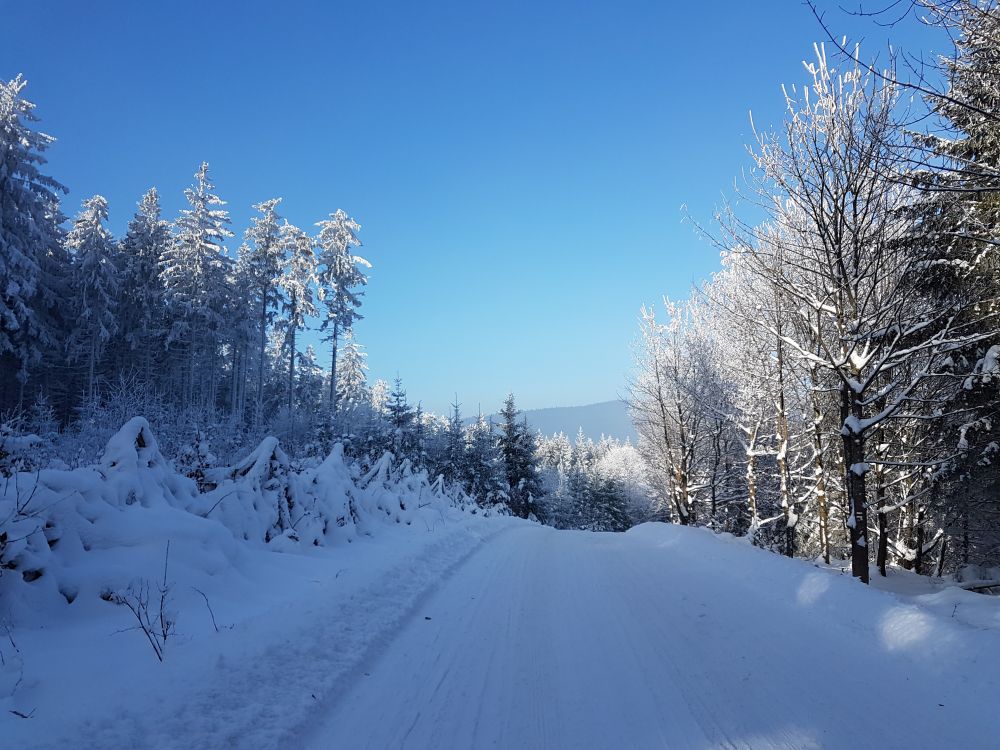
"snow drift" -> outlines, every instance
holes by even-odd
[[[0,619],[23,623],[50,620],[52,607],[60,605],[80,610],[107,604],[109,593],[123,589],[140,577],[158,579],[169,562],[170,577],[192,585],[238,566],[248,547],[288,552],[351,542],[360,535],[375,535],[383,524],[413,524],[419,517],[433,525],[445,510],[481,512],[459,488],[451,488],[442,480],[432,482],[424,472],[414,472],[407,461],[397,466],[388,452],[364,475],[346,460],[340,444],[316,467],[295,473],[277,438],[269,437],[235,466],[206,470],[202,492],[193,480],[178,473],[161,452],[147,420],[137,417],[127,422],[110,440],[99,463],[85,468],[14,473],[0,482]]]

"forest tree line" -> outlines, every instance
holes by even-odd
[[[226,244],[235,237],[228,212],[203,162],[185,193],[186,206],[172,222],[163,217],[157,189],[146,191],[121,238],[108,230],[109,205],[102,195],[86,198],[72,220],[63,215],[60,201],[67,189],[44,171],[45,151],[55,139],[35,129],[34,105],[24,97],[25,79],[0,83],[0,279],[0,474],[54,465],[87,465],[121,425],[140,414],[153,424],[165,453],[189,476],[197,480],[221,465],[231,465],[269,434],[277,437],[296,462],[317,461],[339,443],[363,467],[373,465],[385,452],[457,485],[483,506],[503,505],[512,513],[572,527],[617,530],[649,516],[642,484],[614,467],[625,461],[638,467],[634,447],[607,440],[596,446],[581,437],[565,462],[545,463],[547,439],[533,433],[510,396],[495,419],[464,420],[457,399],[449,416],[438,416],[410,403],[401,381],[368,383],[366,353],[354,336],[370,263],[358,254],[360,225],[342,209],[335,210],[310,233],[281,217],[282,199],[260,201],[235,253]],[[325,362],[301,334],[316,323],[329,352]],[[565,494],[569,474],[577,497]]]
[[[931,89],[926,78],[907,83],[897,70],[864,63],[859,50],[816,45],[805,86],[785,88],[785,122],[773,132],[755,131],[751,167],[739,196],[741,209],[729,204],[718,210],[716,228],[702,230],[722,253],[722,269],[684,301],[666,301],[662,311],[644,307],[630,400],[646,462],[665,506],[676,521],[749,535],[759,544],[790,556],[850,561],[852,574],[867,582],[869,565],[897,564],[926,575],[1000,565],[1000,509],[994,464],[1000,451],[1000,306],[998,188],[1000,184],[1000,13],[992,3],[921,3],[931,21],[954,33],[955,55],[941,59],[942,87]]]

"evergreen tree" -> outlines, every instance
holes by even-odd
[[[135,364],[131,360],[136,352],[142,357],[142,372],[144,380],[150,381],[155,357],[162,342],[162,322],[163,289],[160,277],[160,264],[170,242],[168,223],[162,219],[158,193],[155,187],[149,189],[138,204],[138,210],[129,223],[126,233],[119,246],[118,259],[120,291],[118,303],[118,328],[124,347],[119,348],[118,369],[122,372]]]
[[[414,446],[414,426],[417,414],[407,401],[407,395],[402,383],[401,378],[396,376],[386,407],[392,432],[391,438],[392,449],[399,457],[411,453]]]
[[[223,201],[213,193],[214,187],[208,176],[208,164],[203,162],[195,176],[195,184],[184,192],[190,208],[182,210],[175,224],[175,236],[161,263],[161,271],[172,319],[167,343],[179,346],[187,360],[179,379],[181,402],[186,406],[196,405],[196,395],[201,397],[201,406],[213,407],[218,364],[217,347],[226,289],[227,267],[223,242],[234,234],[228,229],[230,220]]]
[[[936,442],[938,454],[952,455],[958,432],[960,455],[934,475],[934,485],[926,502],[915,501],[907,515],[903,543],[913,553],[903,566],[922,569],[924,524],[931,513],[942,521],[949,534],[961,540],[957,550],[960,565],[988,560],[1000,545],[994,530],[1000,517],[1000,504],[993,489],[998,479],[994,456],[1000,437],[1000,393],[995,372],[991,372],[993,333],[1000,308],[1000,122],[994,114],[1000,109],[1000,15],[995,6],[956,2],[942,18],[951,28],[956,54],[942,59],[949,87],[941,95],[928,97],[928,102],[945,127],[919,141],[929,152],[914,176],[924,190],[912,208],[913,225],[909,239],[923,257],[921,265],[925,294],[935,298],[944,309],[964,310],[959,316],[966,329],[984,333],[984,339],[951,350],[952,359],[964,370],[973,370],[947,409],[959,418],[950,420],[952,429],[934,429],[920,440]],[[883,534],[880,538],[880,563],[884,560]],[[934,164],[934,169],[923,168],[923,162]]]
[[[16,400],[20,401],[31,366],[38,363],[44,352],[58,346],[58,331],[46,323],[44,308],[55,300],[45,297],[47,259],[50,254],[61,256],[59,223],[63,220],[58,210],[58,195],[67,189],[39,170],[46,162],[43,153],[54,140],[51,136],[33,130],[29,124],[37,121],[32,103],[21,96],[27,83],[20,75],[9,82],[0,81],[0,370],[4,397],[0,404],[10,404],[14,399],[7,397],[7,389],[17,381]]]
[[[357,310],[361,303],[362,292],[358,288],[367,284],[367,278],[360,267],[371,268],[371,264],[363,258],[352,253],[352,248],[362,245],[357,236],[360,225],[339,208],[329,219],[316,223],[320,230],[317,242],[320,250],[319,261],[321,269],[319,273],[320,295],[324,305],[324,315],[321,327],[325,334],[325,340],[331,343],[330,401],[331,413],[336,413],[337,353],[339,337],[349,331],[356,320],[362,317]]]
[[[499,415],[501,419],[499,439],[499,447],[503,462],[508,500],[512,513],[526,519],[535,509],[533,505],[535,499],[541,495],[538,481],[534,455],[534,442],[526,423],[518,420],[520,413],[516,407],[513,393],[505,401],[504,406]]]
[[[614,479],[595,474],[588,489],[589,519],[588,527],[595,531],[605,531],[618,532],[627,530],[631,525],[628,514],[627,500],[622,489]]]
[[[338,409],[345,411],[354,410],[369,402],[370,395],[367,388],[366,375],[368,368],[366,361],[367,354],[363,351],[363,347],[354,339],[353,332],[349,330],[344,337],[344,341],[338,352],[337,383],[337,395]]]
[[[326,375],[324,368],[320,366],[317,354],[313,346],[309,345],[299,354],[296,378],[296,399],[299,404],[311,410],[317,410],[322,402]]]
[[[251,223],[244,236],[244,243],[239,252],[243,279],[249,286],[247,292],[256,312],[256,324],[258,328],[258,365],[255,412],[255,420],[259,423],[262,417],[266,343],[269,328],[273,321],[279,301],[278,280],[282,270],[283,255],[286,250],[282,236],[281,220],[276,210],[281,198],[274,198],[253,206],[261,214],[251,218]]]
[[[76,311],[75,325],[69,339],[69,361],[84,360],[87,366],[87,399],[93,401],[97,366],[110,339],[117,331],[116,305],[119,288],[118,272],[113,260],[115,250],[114,241],[104,224],[108,217],[108,208],[106,199],[98,195],[84,201],[80,212],[66,238],[66,247],[72,253]]]
[[[285,345],[289,365],[288,372],[288,412],[294,426],[294,393],[297,332],[305,327],[306,318],[317,313],[314,301],[314,286],[316,279],[316,268],[312,240],[304,231],[286,222],[281,229],[281,243],[286,260],[278,284],[283,294],[282,309],[284,313]]]
[[[467,430],[468,453],[466,459],[466,470],[465,479],[468,493],[482,506],[487,507],[503,501],[506,496],[504,466],[499,450],[497,437],[492,425],[480,413],[477,419]]]

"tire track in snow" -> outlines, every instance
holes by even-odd
[[[193,747],[271,750],[286,743],[361,676],[364,666],[392,641],[395,633],[406,625],[423,602],[488,541],[509,531],[514,524],[490,520],[474,526],[464,523],[345,596],[313,603],[288,622],[287,631],[262,643],[248,642],[238,657],[221,657],[192,678],[185,698],[146,702],[141,713],[137,710],[121,711],[74,728],[57,742],[31,746],[37,748],[85,747],[95,750],[103,748],[143,748],[149,750],[189,750]],[[153,695],[161,686],[151,685]]]

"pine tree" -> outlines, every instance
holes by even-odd
[[[278,283],[283,294],[282,309],[284,313],[285,345],[289,364],[287,393],[289,418],[294,426],[294,393],[297,332],[305,327],[306,318],[317,313],[314,301],[314,286],[316,279],[316,267],[312,240],[304,231],[286,222],[281,229],[281,246],[286,259]]]
[[[227,264],[223,242],[234,234],[227,228],[230,222],[228,212],[220,207],[226,203],[213,193],[214,186],[208,177],[208,163],[202,163],[195,175],[195,184],[184,192],[190,207],[182,211],[175,224],[175,239],[163,257],[161,271],[172,318],[167,344],[177,343],[187,355],[186,367],[180,378],[182,403],[188,406],[195,405],[196,395],[201,395],[202,406],[215,406],[211,400],[216,385],[217,347],[226,287]],[[201,385],[201,394],[196,394],[196,385]],[[208,359],[208,368],[200,359]],[[198,371],[208,369],[208,373]]]
[[[518,420],[520,413],[516,407],[513,393],[505,400],[504,406],[499,415],[501,419],[499,441],[499,446],[504,466],[508,500],[511,510],[516,515],[526,518],[536,510],[533,506],[533,500],[541,495],[534,456],[534,442],[526,423]]]
[[[362,317],[357,310],[361,303],[362,292],[358,288],[367,284],[367,278],[360,267],[371,268],[371,264],[363,258],[352,253],[351,248],[362,245],[357,236],[360,225],[339,208],[329,219],[316,223],[320,230],[317,242],[320,250],[319,261],[321,269],[319,274],[320,296],[324,305],[324,315],[321,328],[325,333],[325,340],[331,343],[330,403],[331,413],[335,414],[337,401],[336,386],[337,349],[340,336],[352,328],[354,322]]]
[[[259,424],[262,418],[266,343],[269,326],[272,324],[279,301],[278,280],[282,271],[283,255],[285,250],[280,217],[276,210],[281,198],[274,198],[253,206],[261,214],[251,218],[251,223],[244,236],[244,243],[239,252],[242,276],[249,286],[247,292],[257,312],[256,321],[259,345],[255,419]]]
[[[451,481],[463,480],[466,473],[468,447],[466,441],[465,431],[462,424],[460,406],[457,395],[452,405],[452,411],[448,419],[444,437],[444,449],[441,469]]]
[[[417,415],[415,410],[409,405],[406,392],[403,386],[401,378],[396,376],[386,407],[392,432],[392,449],[398,457],[410,454],[414,446],[414,434],[413,430]]]
[[[503,501],[506,496],[506,484],[503,460],[500,454],[497,436],[491,423],[480,413],[474,423],[469,426],[466,437],[468,448],[465,479],[468,493],[483,507],[489,507]]]
[[[251,372],[254,368],[255,352],[257,356],[257,381],[262,387],[264,378],[260,366],[266,366],[266,335],[263,352],[261,353],[259,320],[256,315],[246,313],[260,308],[254,292],[253,272],[249,265],[247,255],[241,252],[237,260],[229,265],[226,282],[227,290],[227,304],[224,317],[224,327],[226,332],[229,360],[229,407],[232,420],[238,425],[243,424],[246,417],[248,390],[252,380]],[[261,400],[254,398],[254,418],[258,419],[261,415],[256,407]]]
[[[43,153],[55,139],[32,129],[30,125],[38,119],[34,114],[34,104],[21,96],[27,83],[20,75],[9,82],[0,81],[0,370],[4,389],[18,381],[16,398],[19,402],[31,366],[39,361],[45,350],[51,350],[58,345],[58,332],[48,325],[43,310],[53,299],[46,299],[46,268],[48,254],[61,255],[58,202],[58,195],[67,189],[39,169],[46,162]],[[12,399],[4,398],[0,403],[10,403]]]
[[[993,318],[1000,313],[1000,198],[1000,123],[995,115],[1000,107],[1000,14],[995,6],[964,2],[946,7],[933,4],[931,9],[949,29],[955,45],[955,55],[942,58],[949,88],[939,96],[928,96],[928,102],[945,127],[920,140],[928,152],[914,176],[924,190],[912,209],[914,224],[909,239],[923,257],[924,292],[945,307],[965,310],[962,318],[966,326],[989,335],[996,326]],[[996,336],[952,350],[952,360],[974,371],[957,392],[947,411],[960,415],[949,430],[937,428],[921,440],[935,440],[940,454],[953,454],[956,432],[960,433],[960,455],[936,474],[930,494],[938,508],[931,508],[931,502],[914,500],[903,523],[903,544],[909,552],[902,564],[922,570],[924,525],[932,511],[954,537],[959,538],[959,565],[990,559],[989,551],[999,546],[995,530],[1000,507],[993,489],[998,478],[993,456],[1000,437],[1000,404],[995,375],[985,366]],[[885,559],[880,535],[880,563]],[[923,168],[924,163],[934,164],[934,169]]]
[[[367,355],[360,344],[354,339],[353,332],[349,330],[344,337],[344,341],[338,352],[337,383],[337,399],[340,409],[347,411],[355,410],[362,405],[368,403],[370,397],[366,380],[366,372],[368,368],[366,361]]]
[[[313,346],[309,344],[305,350],[299,353],[296,377],[296,398],[298,403],[313,411],[317,410],[321,405],[324,395],[324,389],[326,373],[324,368],[320,366],[317,354]]]
[[[110,339],[117,331],[116,307],[119,284],[118,273],[113,260],[115,249],[113,238],[104,225],[108,217],[108,207],[106,199],[98,195],[83,201],[82,208],[66,238],[66,247],[72,253],[74,287],[76,295],[76,322],[69,341],[69,361],[84,360],[87,364],[87,400],[93,400],[97,364],[100,360]]]
[[[131,359],[137,351],[141,356],[143,380],[150,381],[155,356],[162,343],[162,320],[163,288],[160,276],[160,264],[170,242],[169,226],[161,217],[161,207],[156,187],[149,189],[138,204],[138,210],[129,223],[125,235],[120,244],[117,259],[120,281],[120,292],[118,306],[118,328],[124,347],[120,347],[118,369],[123,372],[132,364]]]

